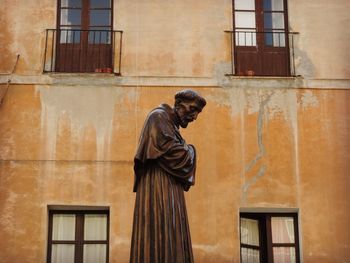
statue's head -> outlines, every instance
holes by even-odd
[[[198,115],[206,105],[206,100],[202,97],[196,92],[191,90],[183,90],[176,93],[175,98],[175,103],[174,108],[175,112],[178,116],[179,124],[182,128],[186,128],[189,122],[195,121]]]

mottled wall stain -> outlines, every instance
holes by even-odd
[[[266,82],[255,78],[237,80],[225,76],[231,69],[230,36],[223,31],[232,29],[231,0],[179,1],[175,3],[160,1],[134,1],[123,0],[115,2],[114,29],[124,30],[122,64],[122,76],[194,77],[219,83],[218,87],[196,88],[208,99],[208,104],[195,123],[182,132],[187,141],[196,145],[198,153],[197,185],[186,195],[195,258],[197,262],[239,262],[239,207],[299,208],[301,248],[303,252],[303,262],[346,262],[350,257],[350,233],[348,225],[350,221],[350,203],[348,198],[350,161],[349,157],[350,145],[350,94],[348,90],[298,90],[302,78],[295,79],[292,90],[281,88],[288,79],[276,79]],[[150,110],[162,102],[173,104],[173,94],[184,87],[134,87],[102,86],[67,85],[59,76],[53,81],[55,85],[11,85],[4,103],[0,109],[0,261],[6,263],[31,263],[46,262],[47,230],[47,204],[82,205],[108,205],[111,212],[110,262],[128,262],[134,195],[131,191],[133,179],[133,156],[144,119]],[[350,75],[348,44],[350,35],[344,33],[349,24],[348,13],[349,1],[296,1],[288,1],[290,28],[301,33],[295,38],[296,72],[307,79],[348,79]],[[9,74],[17,54],[21,55],[16,74],[41,77],[46,29],[56,27],[56,1],[17,1],[3,0],[0,9],[1,30],[0,35],[0,74]],[[337,88],[330,85],[324,82],[322,88]]]
[[[336,252],[339,259],[346,258],[350,238],[335,225],[339,224],[343,230],[350,218],[350,208],[346,198],[349,185],[346,175],[350,161],[347,154],[350,148],[347,139],[350,133],[349,120],[348,91],[334,91],[286,89],[208,87],[196,89],[206,97],[208,104],[195,123],[182,132],[187,141],[196,145],[198,153],[198,175],[196,185],[186,196],[195,257],[198,262],[237,262],[239,257],[239,229],[238,212],[240,207],[299,207],[301,236],[305,258],[310,262],[315,259],[325,262]],[[173,104],[173,94],[183,87],[92,87],[56,85],[48,86],[13,85],[9,93],[6,102],[0,109],[0,155],[3,160],[16,159],[12,162],[2,161],[0,165],[1,234],[7,242],[0,254],[6,263],[13,262],[17,252],[12,248],[24,245],[28,263],[45,262],[47,226],[47,204],[84,205],[108,205],[111,209],[111,235],[110,254],[111,262],[127,262],[130,248],[131,223],[135,196],[132,192],[133,174],[133,156],[144,119],[150,110],[163,102]],[[21,240],[32,231],[31,240],[37,246],[26,246]],[[321,217],[315,221],[315,216],[320,210],[324,214],[334,214],[332,218]],[[333,246],[332,236],[335,232],[340,245]],[[321,260],[317,256],[325,247],[329,248]],[[319,235],[319,228],[330,230]]]
[[[43,151],[42,155],[49,159],[55,159],[56,153],[57,139],[62,131],[64,125],[69,126],[65,128],[70,130],[68,138],[70,138],[68,145],[73,145],[84,137],[91,131],[95,134],[96,152],[96,156],[97,160],[102,160],[109,156],[112,137],[112,131],[116,131],[122,127],[122,122],[118,122],[113,125],[115,113],[122,118],[122,114],[127,114],[124,109],[123,103],[128,100],[133,102],[138,99],[133,87],[127,90],[110,87],[99,87],[97,91],[95,87],[81,87],[77,86],[73,87],[53,86],[37,86],[36,90],[40,95],[42,112],[41,113],[41,122],[42,142],[46,147]],[[76,150],[76,156],[69,155],[66,158],[80,159],[83,153],[79,154]],[[119,105],[118,109],[115,105]]]
[[[33,74],[37,74],[42,72],[42,64],[44,52],[45,34],[45,29],[51,28],[55,28],[56,24],[56,2],[51,0],[39,1],[13,1],[3,0],[0,7],[5,9],[4,10],[2,15],[4,22],[2,31],[5,41],[0,43],[8,43],[8,44],[0,47],[6,49],[0,53],[5,55],[8,59],[4,61],[0,67],[4,67],[5,72],[10,69],[17,54],[20,54],[21,58],[18,64],[18,72],[28,75]]]

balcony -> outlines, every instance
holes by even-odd
[[[226,75],[247,76],[283,76],[287,77],[296,75],[295,69],[294,48],[294,36],[299,33],[293,32],[286,32],[281,30],[267,31],[257,31],[253,29],[247,30],[238,29],[234,31],[224,31],[230,35],[231,47],[231,72]]]
[[[124,31],[98,30],[57,29],[46,29],[46,35],[43,72],[80,73],[113,73],[117,75],[121,75],[122,38]]]

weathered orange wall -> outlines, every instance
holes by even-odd
[[[133,174],[133,158],[142,124],[148,112],[162,102],[172,103],[175,92],[184,88],[193,87],[207,99],[208,104],[195,123],[182,132],[187,141],[196,145],[198,152],[197,184],[186,195],[195,259],[198,263],[239,262],[239,209],[298,209],[301,255],[304,262],[350,262],[350,200],[348,196],[350,161],[350,81],[348,44],[350,35],[345,33],[349,25],[348,13],[350,1],[346,0],[332,1],[288,1],[290,30],[300,32],[295,39],[295,58],[297,78],[229,78],[224,75],[230,72],[230,38],[223,30],[232,30],[231,0],[181,0],[174,2],[158,0],[114,0],[114,29],[124,30],[122,64],[122,77],[100,74],[42,74],[46,29],[56,27],[56,0],[28,1],[0,0],[0,88],[4,89],[8,80],[12,82],[0,111],[0,263],[42,263],[46,261],[48,218],[48,205],[85,205],[110,207],[110,262],[128,262],[134,197],[132,192]],[[21,56],[13,75],[9,74],[13,69],[17,54]]]
[[[197,183],[186,196],[196,262],[239,262],[238,220],[240,207],[299,208],[301,248],[304,262],[345,262],[350,256],[350,233],[348,225],[350,218],[350,205],[347,193],[350,183],[347,172],[350,168],[349,117],[350,108],[347,102],[350,98],[350,92],[346,90],[322,90],[246,89],[211,87],[196,89],[208,99],[208,105],[195,123],[182,132],[187,141],[196,145],[198,152],[198,175]],[[12,85],[0,110],[1,180],[0,188],[1,262],[45,262],[47,237],[47,205],[59,204],[70,205],[95,205],[110,206],[111,216],[110,262],[128,262],[134,195],[131,191],[133,182],[132,161],[142,123],[148,111],[161,102],[172,103],[173,94],[182,87],[109,87],[91,90],[87,87]],[[104,96],[112,99],[110,115],[101,100]],[[96,114],[87,116],[79,111],[88,109]],[[93,126],[99,124],[106,125],[110,121],[110,128]],[[68,101],[67,92],[73,101]],[[79,93],[82,99],[77,101]]]
[[[224,30],[232,30],[232,0],[226,0],[179,0],[175,1],[152,0],[114,0],[114,30],[124,30],[123,40],[122,75],[127,76],[149,76],[218,77],[230,72],[230,37]],[[348,63],[350,59],[350,52],[347,51],[350,40],[350,35],[346,33],[349,26],[348,12],[350,5],[348,0],[329,1],[325,0],[288,0],[289,23],[290,31],[299,32],[294,41],[296,70],[296,74],[309,78],[326,79],[324,78],[347,79],[350,74]],[[36,75],[42,73],[45,47],[45,29],[56,29],[57,0],[31,0],[23,1],[1,0],[0,11],[0,22],[1,26],[0,37],[1,48],[0,57],[0,73],[10,73],[18,53],[21,58],[16,71],[26,75]]]

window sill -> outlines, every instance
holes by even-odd
[[[350,79],[307,79],[301,76],[293,77],[242,76],[224,75],[220,76],[220,78],[210,77],[169,76],[118,76],[112,73],[47,73],[40,75],[19,75],[15,74],[11,76],[11,85],[48,85],[71,86],[86,86],[90,87],[107,86],[124,86],[128,87],[133,86],[138,86],[177,87],[196,87],[227,88],[272,88],[323,89],[343,89],[350,90]],[[7,84],[10,75],[0,75],[0,84]]]

